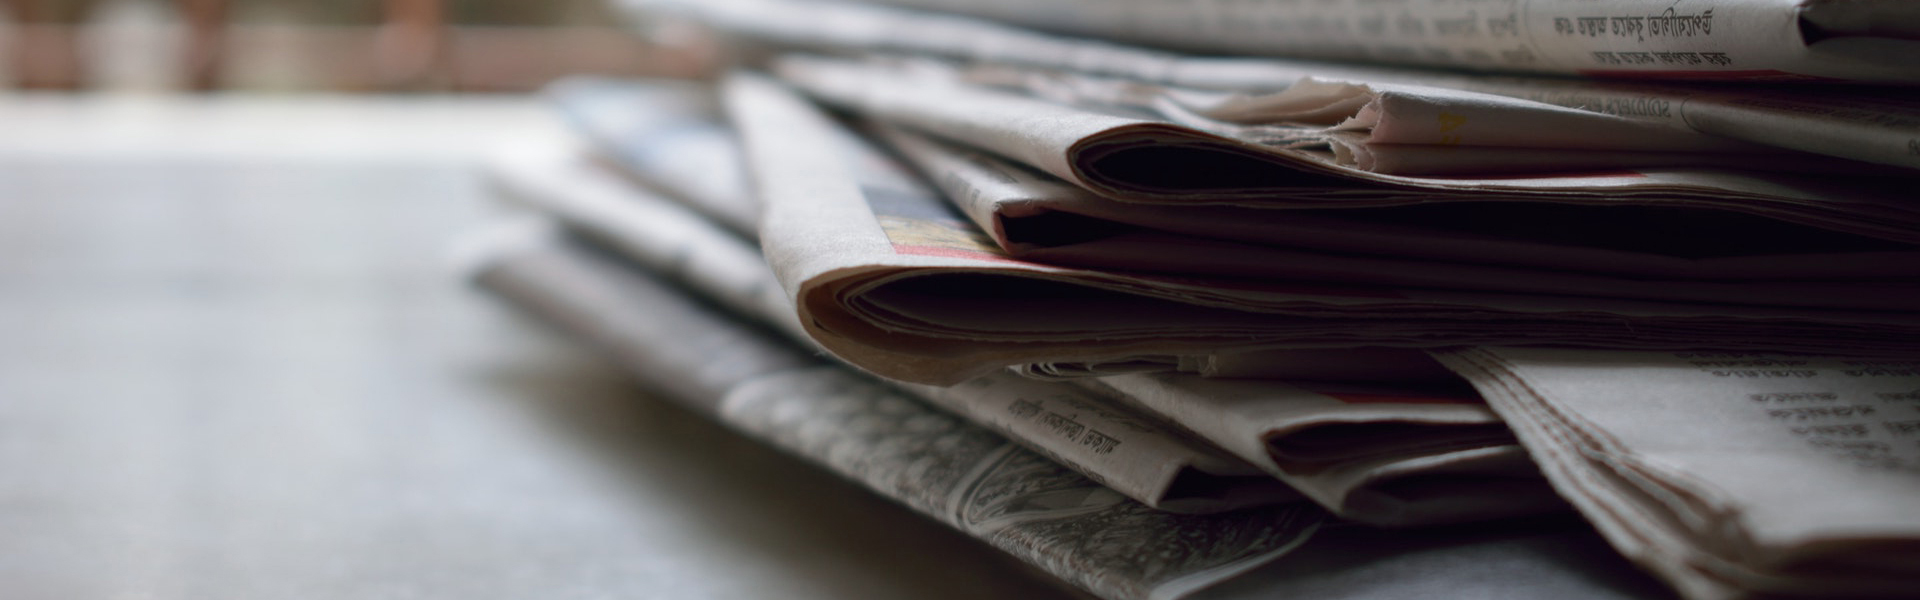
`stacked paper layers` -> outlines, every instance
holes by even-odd
[[[690,18],[776,53],[716,86],[574,80],[551,93],[592,146],[519,152],[491,168],[501,191],[557,221],[489,242],[480,282],[606,349],[663,390],[750,434],[803,455],[1106,598],[1303,593],[1314,561],[1352,560],[1355,540],[1384,548],[1385,564],[1415,564],[1414,533],[1366,535],[1349,523],[1402,527],[1525,517],[1573,506],[1619,552],[1688,597],[1903,595],[1920,583],[1920,532],[1905,514],[1920,482],[1911,397],[1920,386],[1920,213],[1913,202],[1920,106],[1900,89],[1725,87],[1490,77],[1259,58],[1203,58],[1040,33],[933,12],[808,0],[634,0],[637,11]],[[1690,78],[1920,80],[1920,70],[1876,53],[1905,48],[1920,14],[1891,1],[1568,6],[1545,2],[1405,3],[1392,40],[1374,35],[1376,2],[910,2],[1052,29],[1178,47],[1524,70]],[[1566,573],[1618,564],[1606,553],[1548,567],[1514,558],[1515,537],[1477,541],[1450,532],[1444,556],[1484,555],[1546,575],[1495,590],[1441,575],[1427,584],[1472,595],[1658,596],[1649,587],[1556,587]],[[1268,45],[1261,36],[1306,24],[1325,30]],[[697,309],[660,275],[728,311]]]

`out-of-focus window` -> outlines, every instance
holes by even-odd
[[[690,75],[702,69],[699,43],[661,44],[633,33],[602,0],[511,1],[507,0],[27,0],[0,0],[6,21],[0,35],[6,54],[6,81],[19,88],[65,90],[120,89],[394,91],[515,91],[532,89],[556,77],[573,73],[620,75]]]

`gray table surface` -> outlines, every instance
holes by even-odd
[[[562,136],[545,112],[526,99],[289,97],[227,98],[0,96],[0,597],[12,599],[542,598],[1043,598],[1069,595],[982,544],[640,392],[615,368],[463,286],[445,258],[449,240],[498,213],[471,168],[487,149]]]

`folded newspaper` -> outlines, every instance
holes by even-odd
[[[1695,600],[1761,596],[1911,597],[1920,585],[1920,514],[1914,510],[1920,494],[1920,361],[1760,353],[1651,353],[1552,349],[1476,348],[1437,355],[1472,381],[1522,438],[1561,493],[1581,510],[1620,551]]]
[[[1657,214],[1658,224],[1621,222],[1643,214],[1610,214],[1621,209],[1553,206],[1505,207],[1490,212],[1455,206],[1454,219],[1432,206],[1355,212],[1344,218],[1232,207],[1192,207],[1112,202],[1058,179],[989,155],[895,127],[877,126],[878,135],[936,186],[1011,257],[1040,263],[1098,269],[1352,284],[1673,301],[1880,310],[1920,310],[1920,285],[1908,282],[1920,267],[1920,250],[1841,252],[1793,249],[1747,241],[1772,234],[1837,237],[1820,231],[1718,215]],[[1629,230],[1641,231],[1643,249],[1572,245],[1572,240],[1597,240]],[[1713,250],[1725,254],[1700,259],[1683,253]],[[1504,236],[1490,230],[1501,227],[1526,231]],[[1403,223],[1416,215],[1428,217],[1423,224]],[[1463,229],[1444,229],[1448,220],[1460,223]]]
[[[1708,136],[1882,164],[1920,169],[1920,99],[1905,91],[1846,86],[1817,90],[1806,87],[1745,87],[1586,80],[1548,77],[1501,77],[1426,70],[1283,59],[1192,56],[1034,32],[976,19],[873,5],[813,0],[626,0],[625,5],[638,12],[676,14],[753,39],[836,52],[891,51],[946,57],[983,65],[1007,65],[1117,78],[1156,85],[1214,90],[1243,98],[1222,106],[1240,105],[1242,118],[1266,113],[1262,107],[1295,85],[1313,80],[1336,86],[1352,108],[1367,108],[1383,120],[1431,125],[1421,144],[1477,144],[1488,133],[1503,135],[1530,133],[1521,123],[1567,123],[1562,117],[1591,122],[1601,117],[1615,126],[1605,129],[1579,128],[1587,143],[1636,143],[1641,139]],[[1487,106],[1488,94],[1522,102],[1493,102],[1507,115],[1529,112],[1517,121],[1487,118],[1462,120],[1460,110]],[[1418,94],[1397,94],[1381,85],[1419,88]],[[1854,3],[1884,9],[1899,2]],[[1590,113],[1582,119],[1567,110]]]
[[[1893,353],[1916,351],[1920,320],[1911,314],[1683,304],[1241,280],[1215,280],[1065,268],[1012,260],[943,200],[877,153],[861,150],[858,142],[813,106],[771,81],[743,74],[729,79],[728,108],[742,134],[766,212],[761,226],[764,250],[812,337],[844,360],[887,377],[947,386],[1012,365],[1052,362],[1093,362],[1279,348],[1431,347],[1482,344],[1689,349],[1772,349]]]
[[[904,386],[921,399],[996,431],[1151,507],[1186,512],[1210,512],[1295,499],[1302,493],[1344,517],[1375,524],[1402,525],[1506,517],[1563,508],[1504,428],[1469,394],[1342,387],[1308,382],[1248,381],[1221,384],[1280,405],[1269,411],[1244,403],[1213,412],[1155,402],[1167,394],[1137,397],[1113,387],[1096,392],[995,373],[952,388]],[[751,244],[673,203],[635,187],[569,149],[522,149],[499,157],[488,171],[495,185],[509,197],[540,210],[653,271],[691,287],[736,313],[767,322],[804,340],[769,268]],[[1271,444],[1282,463],[1262,452],[1244,453],[1243,449]],[[1112,401],[1126,402],[1155,416],[1143,416]],[[1196,399],[1193,407],[1218,405],[1210,399]],[[660,137],[661,150],[679,141]],[[1246,368],[1229,367],[1231,374],[1251,374]],[[1241,427],[1218,427],[1225,420]]]
[[[635,269],[536,229],[490,239],[476,258],[475,279],[481,286],[600,349],[667,396],[765,443],[787,450],[1108,600],[1196,598],[1213,600],[1368,595],[1375,597],[1507,597],[1609,600],[1664,598],[1668,594],[1610,551],[1584,523],[1555,518],[1394,532],[1326,523],[1316,510],[1298,505],[1205,516],[1150,511],[1012,444],[839,367],[819,363],[747,326],[733,323]]]
[[[1789,247],[1778,238],[1817,239],[1822,233],[1727,215],[1643,214],[1618,209],[1551,206],[1528,211],[1508,206],[1492,212],[1459,207],[1416,207],[1349,212],[1344,215],[1222,207],[1166,206],[1108,201],[1050,176],[993,156],[885,125],[877,132],[1013,257],[1034,262],[1084,267],[1438,288],[1751,304],[1876,309],[1910,307],[1920,295],[1905,281],[1920,274],[1920,251],[1838,251],[1832,244]],[[580,78],[551,86],[546,93],[612,165],[742,231],[752,227],[752,205],[730,130],[705,111],[684,111],[688,99],[655,103],[660,86]],[[1639,232],[1623,241],[1618,231]]]
[[[1153,510],[972,424],[925,406],[895,390],[836,365],[823,364],[798,349],[719,315],[654,279],[534,228],[487,242],[474,277],[480,284],[607,352],[647,383],[675,400],[758,439],[804,457],[1107,599],[1177,598],[1281,556],[1306,541],[1325,517],[1306,502],[1197,517]]]

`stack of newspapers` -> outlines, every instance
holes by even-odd
[[[475,236],[473,277],[485,288],[608,352],[652,387],[745,433],[810,459],[1100,597],[1881,597],[1920,596],[1920,87],[1920,4],[1898,0],[884,0],[628,0],[638,16],[696,22],[728,38],[740,67],[711,82],[567,80],[547,95],[580,134],[577,146],[511,149],[489,167],[498,191],[541,215]]]

